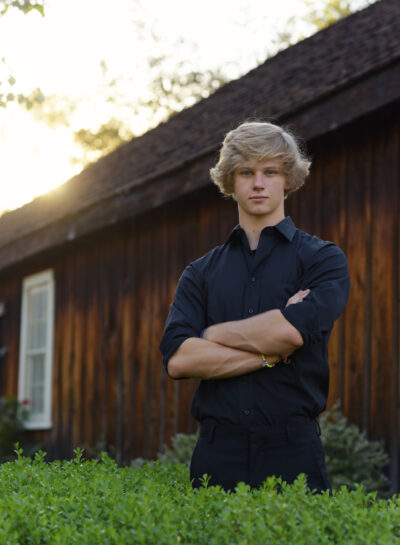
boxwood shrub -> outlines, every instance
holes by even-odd
[[[321,545],[350,544],[393,545],[400,544],[400,498],[380,499],[373,493],[366,493],[359,487],[350,492],[345,486],[335,492],[318,495],[307,491],[304,476],[300,476],[292,486],[273,478],[268,479],[259,490],[251,490],[241,482],[234,493],[225,492],[218,487],[205,486],[194,492],[190,486],[187,467],[181,464],[148,463],[141,467],[119,467],[105,453],[97,460],[84,461],[78,448],[75,460],[46,463],[42,452],[37,453],[34,460],[19,455],[17,460],[0,465],[0,543],[10,545],[88,545],[183,544],[204,545],[238,544]]]

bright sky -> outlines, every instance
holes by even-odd
[[[297,17],[305,12],[305,0],[161,0],[56,0],[47,0],[44,18],[34,11],[27,15],[11,9],[4,17],[0,17],[0,51],[17,82],[16,91],[28,94],[34,89],[40,87],[46,96],[55,94],[72,98],[79,105],[69,118],[69,126],[49,127],[15,104],[9,104],[6,109],[0,108],[0,211],[18,206],[62,183],[80,170],[70,162],[71,157],[80,154],[73,140],[73,129],[98,127],[112,116],[123,115],[136,133],[144,131],[151,120],[135,116],[129,104],[145,93],[149,75],[145,59],[151,55],[169,54],[171,70],[180,59],[189,60],[195,69],[208,69],[223,65],[232,78],[254,67],[257,60],[265,59],[267,51],[272,51],[277,29],[285,30],[284,22],[291,16]],[[105,101],[109,91],[105,82],[116,77],[118,94],[125,96],[128,106],[122,108]],[[106,78],[101,68],[102,60],[107,64]],[[157,41],[151,38],[152,33],[157,37]]]

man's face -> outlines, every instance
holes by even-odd
[[[270,225],[274,225],[284,218],[284,191],[287,186],[282,163],[279,159],[261,160],[250,159],[246,161],[239,167],[235,170],[233,178],[234,186],[234,196],[238,204],[240,221],[257,217],[261,217],[267,220]]]

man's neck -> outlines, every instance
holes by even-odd
[[[270,218],[257,217],[249,221],[247,217],[245,221],[239,217],[239,223],[243,230],[245,231],[249,244],[251,250],[255,250],[257,249],[261,232],[265,227],[271,226],[275,226],[283,220],[285,216],[280,217]]]

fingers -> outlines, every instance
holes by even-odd
[[[300,290],[288,299],[288,300],[285,306],[287,307],[287,306],[298,303],[303,301],[305,297],[309,294],[311,290],[309,289],[305,289],[307,290]]]
[[[305,289],[307,290],[300,290],[294,295],[301,297],[302,300],[309,294],[311,290],[309,289]]]

